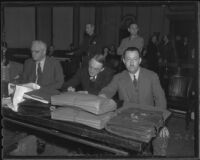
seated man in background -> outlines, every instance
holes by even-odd
[[[97,54],[92,57],[89,62],[89,66],[87,67],[80,68],[75,75],[71,79],[64,83],[63,89],[69,91],[73,91],[77,90],[74,88],[80,85],[81,85],[82,90],[88,92],[88,93],[98,95],[99,91],[108,84],[111,80],[113,76],[114,72],[110,68],[104,67],[105,59],[103,55],[99,54]]]
[[[62,69],[61,65],[55,58],[46,56],[47,49],[47,45],[42,41],[38,40],[36,40],[32,42],[31,50],[32,54],[32,58],[25,61],[24,66],[24,68],[22,76],[22,83],[29,83],[31,82],[36,83],[42,87],[40,88],[43,88],[55,90],[60,89],[63,84],[64,80],[63,70]]]
[[[130,102],[138,104],[148,105],[158,107],[165,109],[166,109],[166,101],[165,94],[160,84],[160,82],[157,74],[154,72],[144,68],[140,67],[140,64],[142,60],[140,50],[135,47],[130,47],[125,50],[123,56],[122,54],[123,61],[126,67],[126,70],[122,71],[122,72],[115,75],[112,80],[110,84],[109,84],[104,88],[101,91],[99,95],[103,97],[111,98],[116,94],[114,93],[118,92],[119,99],[125,102]],[[154,155],[158,155],[165,156],[165,153],[163,153],[162,142],[157,142],[157,138],[153,141],[153,145]],[[164,140],[162,141],[165,142],[165,138],[169,135],[167,127],[163,127],[160,132],[159,136],[158,137]],[[166,152],[166,147],[165,150]]]

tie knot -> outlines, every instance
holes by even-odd
[[[90,79],[91,81],[95,81],[96,77],[95,79],[95,76],[91,76]]]

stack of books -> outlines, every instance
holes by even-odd
[[[105,98],[104,98],[90,94],[81,93],[73,92],[67,92],[62,94],[53,96],[51,98],[51,103],[52,105],[59,106],[51,112],[51,118],[57,120],[67,121],[79,123],[98,129],[103,129],[107,123],[113,115],[115,110],[116,110],[116,104],[113,100]]]

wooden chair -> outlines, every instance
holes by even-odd
[[[188,77],[181,75],[175,75],[171,77],[170,76],[166,95],[167,97],[167,106],[170,111],[172,111],[172,113],[176,113],[185,114],[186,125],[186,129],[188,129],[189,123],[191,119],[191,112],[193,111],[194,107],[195,100],[194,95],[194,86],[193,79],[192,77]]]

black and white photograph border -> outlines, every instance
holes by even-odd
[[[162,159],[195,160],[200,159],[200,107],[199,103],[200,97],[200,32],[200,2],[196,1],[181,1],[183,2],[161,1],[156,2],[150,1],[58,1],[7,1],[1,1],[1,60],[3,53],[2,48],[6,46],[9,54],[10,61],[15,60],[21,64],[24,60],[29,52],[31,41],[35,39],[43,39],[49,46],[53,45],[55,48],[55,53],[63,54],[70,59],[71,49],[78,47],[79,43],[83,40],[84,28],[87,23],[99,24],[96,28],[96,32],[106,35],[103,44],[114,45],[119,45],[121,40],[127,34],[124,29],[124,20],[127,16],[131,21],[136,21],[139,25],[139,34],[143,36],[146,42],[150,37],[152,33],[161,36],[161,32],[167,34],[170,29],[174,31],[185,29],[180,28],[183,21],[192,22],[187,19],[191,18],[194,24],[192,25],[194,32],[194,46],[195,50],[191,62],[194,66],[193,73],[195,80],[196,78],[194,93],[197,97],[193,112],[191,114],[191,119],[188,130],[185,127],[185,119],[180,113],[172,114],[179,118],[170,117],[168,122],[170,134],[170,139],[168,143],[168,155],[164,157],[154,156],[148,153],[143,156],[137,154],[137,156],[116,156],[112,154],[118,151],[120,155],[125,155],[128,151],[118,148],[114,148],[100,144],[95,146],[95,141],[90,143],[88,140],[80,139],[81,144],[77,142],[78,137],[71,135],[63,135],[51,128],[52,134],[46,134],[47,131],[40,126],[34,125],[27,130],[26,124],[15,123],[12,119],[7,121],[2,118],[2,159],[50,159],[54,160],[61,159],[132,159],[143,159],[147,160],[158,159]],[[63,61],[63,57],[58,57],[61,61],[66,81],[73,74],[76,69],[68,60]],[[111,15],[106,15],[107,9],[101,9],[106,6],[113,7],[119,7],[109,14]],[[167,7],[170,12],[169,14],[165,8],[163,12],[156,10],[151,6],[160,7],[160,10]],[[152,19],[153,15],[157,15],[159,12],[168,16],[160,15],[158,19]],[[120,29],[116,30],[114,26],[123,26],[120,33]],[[5,148],[10,151],[8,155],[4,155]],[[66,30],[62,31],[59,29],[68,26]],[[24,31],[27,36],[20,37]],[[169,18],[173,19],[173,23],[169,23]],[[175,22],[177,17],[181,17],[179,21]],[[107,151],[103,151],[98,148],[105,148]],[[173,153],[177,146],[177,153]],[[158,21],[163,24],[156,25]],[[102,14],[106,20],[102,20]],[[143,18],[147,22],[141,22]],[[60,16],[65,13],[67,16]],[[18,27],[13,27],[16,23]],[[29,28],[23,27],[25,24]],[[108,31],[104,31],[107,26]],[[115,20],[119,17],[120,21]],[[66,18],[67,22],[62,21]],[[1,74],[1,83],[3,78]],[[112,153],[106,152],[111,150]],[[23,19],[15,19],[20,17]],[[167,68],[169,72],[171,68]],[[1,86],[1,94],[3,93]],[[144,9],[139,10],[139,7]],[[152,18],[149,21],[148,17]],[[66,37],[62,38],[63,34]],[[150,27],[146,26],[148,23]],[[18,52],[21,54],[14,54]],[[139,13],[144,12],[144,14]]]

